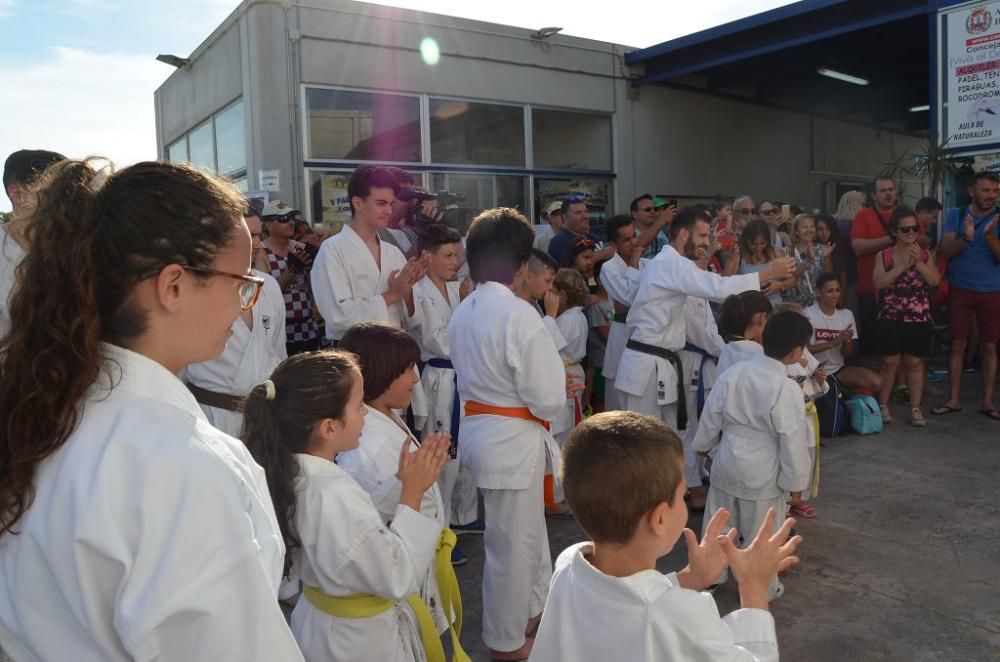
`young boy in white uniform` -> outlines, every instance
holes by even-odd
[[[774,511],[747,550],[734,549],[735,531],[726,536],[718,535],[728,514],[724,509],[716,513],[700,546],[686,522],[681,440],[658,419],[632,412],[607,412],[590,417],[575,430],[566,446],[562,474],[568,501],[591,541],[570,546],[560,555],[531,658],[532,662],[627,660],[631,662],[660,662],[666,660],[779,660],[773,619],[768,611],[767,584],[772,575],[797,563],[793,554],[802,538],[787,539],[793,520],[786,520],[777,535],[770,536]],[[721,619],[712,596],[701,591],[728,562],[739,582],[742,608]],[[656,569],[656,560],[670,551],[683,531],[687,543],[690,565],[678,573],[663,574]]]
[[[547,424],[565,408],[566,394],[565,374],[558,353],[535,308],[513,294],[523,281],[534,238],[529,223],[514,209],[493,209],[480,214],[473,223],[466,238],[470,274],[477,287],[455,310],[448,328],[452,361],[458,376],[458,389],[466,414],[460,433],[465,457],[483,494],[486,527],[484,544],[486,556],[483,574],[483,638],[495,659],[524,660],[530,652],[534,622],[542,611],[551,574],[551,560],[543,511],[543,475],[547,455],[559,456]]]
[[[709,250],[710,213],[701,209],[690,207],[680,210],[671,226],[672,244],[663,248],[643,269],[637,294],[627,317],[629,338],[616,371],[615,383],[622,408],[658,417],[679,431],[685,430],[687,421],[685,381],[678,354],[685,344],[684,303],[688,295],[718,302],[733,294],[748,290],[759,290],[765,282],[786,277],[794,270],[794,260],[781,257],[760,273],[726,277],[699,269],[694,260]]]
[[[812,333],[808,319],[797,313],[783,310],[769,319],[763,333],[763,355],[736,364],[719,377],[706,403],[693,444],[697,452],[714,452],[711,481],[706,509],[724,508],[731,513],[726,529],[735,527],[744,532],[756,530],[764,520],[769,508],[783,514],[786,507],[786,493],[791,491],[791,503],[799,503],[810,479],[810,458],[805,444],[806,422],[801,388],[787,374],[787,366],[799,362]],[[783,587],[775,574],[769,584],[769,598],[774,599],[783,594]],[[723,572],[716,583],[724,582],[727,575]]]
[[[210,361],[189,365],[185,372],[185,380],[201,406],[211,424],[230,435],[239,438],[243,422],[242,401],[254,386],[264,381],[287,355],[284,327],[285,303],[281,290],[276,280],[268,274],[252,268],[252,275],[264,281],[258,300],[251,310],[243,312],[232,324],[230,337],[222,355]],[[256,264],[261,248],[262,220],[251,212],[245,219],[251,235],[252,264]]]
[[[422,437],[437,432],[451,435],[451,460],[442,472],[439,483],[448,523],[464,527],[474,524],[478,517],[478,494],[468,468],[462,466],[460,446],[458,440],[462,407],[458,399],[455,372],[451,361],[447,327],[453,311],[469,292],[469,281],[464,285],[456,280],[462,239],[456,230],[441,224],[433,224],[420,229],[417,238],[418,253],[428,262],[428,272],[413,288],[415,312],[410,331],[420,345],[422,366],[421,380],[428,402],[427,422],[421,432]],[[459,563],[464,557],[456,547],[454,560]]]

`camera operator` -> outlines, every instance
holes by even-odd
[[[413,177],[401,168],[386,168],[393,174],[399,186],[399,192],[392,206],[392,212],[387,226],[379,231],[379,238],[397,247],[408,258],[414,257],[417,238],[416,227],[420,222],[441,222],[443,215],[439,209],[434,195],[427,193],[416,187]]]
[[[292,239],[300,212],[279,199],[265,204],[261,214],[268,237],[263,241],[259,268],[277,279],[285,300],[286,347],[289,356],[301,352],[319,349],[321,340],[318,325],[312,314],[312,295],[308,275],[317,251],[315,246],[301,243]]]

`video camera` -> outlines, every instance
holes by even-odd
[[[400,189],[396,198],[408,204],[406,222],[409,226],[414,227],[438,222],[442,222],[455,226],[455,222],[449,222],[449,218],[456,212],[461,210],[448,209],[453,206],[461,206],[465,201],[465,195],[461,193],[455,193],[443,190],[433,193],[418,187],[404,188]],[[422,204],[426,201],[436,201],[442,218],[432,218],[424,214]]]

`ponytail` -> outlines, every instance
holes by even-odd
[[[767,296],[756,290],[752,290],[727,297],[721,305],[718,320],[718,329],[721,336],[727,343],[743,339],[747,328],[756,314],[762,313],[770,315],[773,311],[773,306]]]
[[[172,263],[208,267],[218,250],[229,241],[246,204],[232,185],[190,167],[154,162],[140,163],[112,175],[102,184],[102,173],[88,161],[63,161],[48,168],[30,192],[35,198],[25,234],[30,248],[16,272],[16,284],[9,300],[10,330],[0,341],[0,536],[12,530],[33,501],[33,478],[38,464],[62,446],[79,422],[82,400],[105,366],[100,343],[126,344],[145,330],[145,314],[130,302],[134,285]]]
[[[296,479],[299,473],[294,454],[310,451],[311,436],[316,423],[324,419],[343,419],[355,380],[361,381],[360,372],[355,357],[347,352],[325,350],[294,355],[278,365],[269,380],[254,387],[244,401],[244,418],[241,437],[256,462],[264,469],[271,498],[278,520],[286,551],[284,570],[286,577],[290,569],[293,550],[302,546],[293,525],[296,509]]]

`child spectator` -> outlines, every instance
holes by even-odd
[[[804,310],[813,328],[813,336],[808,349],[824,365],[827,375],[834,376],[843,387],[853,391],[873,395],[879,394],[883,380],[877,372],[861,366],[845,366],[845,360],[853,354],[858,336],[854,315],[851,310],[839,307],[842,299],[841,283],[836,274],[829,272],[820,275],[816,282],[817,302]]]
[[[736,531],[724,537],[717,534],[729,514],[722,510],[713,517],[701,545],[686,524],[681,441],[663,421],[632,412],[618,411],[598,414],[586,420],[572,434],[563,454],[562,477],[568,501],[590,541],[569,546],[558,558],[545,611],[534,643],[532,662],[631,660],[649,662],[668,660],[778,660],[773,618],[768,612],[767,583],[773,575],[798,563],[793,554],[802,538],[787,540],[793,521],[787,519],[776,536],[771,535],[776,512],[769,512],[755,539],[742,551],[735,548]],[[712,596],[700,592],[728,562],[739,583],[742,608],[721,619]],[[689,566],[677,573],[663,574],[656,570],[656,560],[670,551],[683,532],[688,549]]]
[[[711,481],[706,509],[709,513],[724,507],[730,514],[725,530],[735,526],[742,531],[756,531],[765,520],[769,510],[784,512],[786,507],[786,493],[790,492],[792,506],[801,502],[802,492],[809,486],[809,456],[805,445],[806,423],[801,389],[787,375],[787,366],[800,361],[812,333],[808,319],[797,313],[783,310],[769,319],[762,335],[763,355],[740,363],[720,376],[706,402],[692,447],[699,452],[714,452]],[[770,579],[768,597],[773,600],[783,595],[784,587],[775,574]],[[716,583],[725,582],[728,573],[723,571]]]
[[[553,282],[553,288],[558,293],[560,302],[558,315],[556,322],[562,335],[566,341],[566,346],[559,351],[566,371],[568,383],[583,385],[585,374],[581,363],[586,355],[587,340],[589,329],[589,325],[583,311],[584,301],[587,296],[586,285],[582,275],[574,269],[560,269]],[[552,435],[561,446],[566,440],[570,432],[582,419],[581,391],[575,391],[567,400],[567,407],[561,416],[552,421]]]

